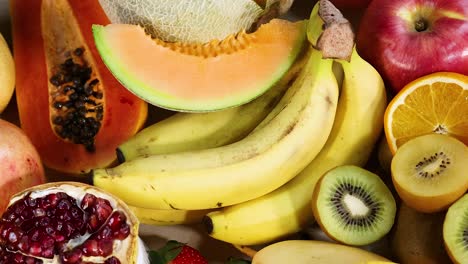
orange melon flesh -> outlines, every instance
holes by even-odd
[[[152,39],[144,33],[144,29],[136,25],[118,24],[112,24],[105,26],[93,25],[93,31],[96,45],[104,62],[117,79],[129,90],[144,100],[154,105],[173,110],[182,111],[198,112],[218,110],[243,104],[249,102],[262,94],[275,84],[289,69],[305,45],[305,35],[306,21],[291,22],[279,19],[275,19],[263,25],[252,34],[240,33],[231,36],[221,41],[216,40],[202,45],[196,44],[169,43],[156,39]]]

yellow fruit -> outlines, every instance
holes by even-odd
[[[447,208],[464,194],[468,189],[468,179],[467,175],[468,167],[468,147],[460,141],[451,136],[436,134],[432,133],[414,138],[403,145],[398,149],[392,160],[391,165],[392,182],[400,198],[409,206],[421,212],[429,213],[442,211]]]
[[[12,97],[15,85],[15,76],[14,63],[12,55],[8,46],[5,40],[0,33],[0,112],[1,114],[10,101]]]
[[[309,240],[285,240],[267,246],[258,251],[254,256],[252,260],[252,264],[283,264],[287,263],[302,264],[311,264],[315,263],[320,264],[365,264],[370,261],[382,261],[387,264],[389,260],[383,257],[368,251],[359,248],[338,244],[328,242]]]
[[[437,72],[417,79],[405,86],[393,99],[388,106],[385,114],[384,123],[385,133],[391,152],[394,154],[399,147],[409,140],[417,136],[432,133],[448,134],[468,144],[468,76],[460,74],[448,72]]]

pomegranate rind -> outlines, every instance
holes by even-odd
[[[81,198],[87,193],[95,195],[96,197],[105,199],[109,201],[114,210],[118,210],[123,212],[127,218],[127,222],[130,227],[130,235],[119,243],[118,248],[114,243],[114,250],[119,250],[116,252],[114,251],[112,255],[118,258],[122,263],[131,264],[137,264],[137,261],[139,253],[139,243],[138,239],[139,225],[139,221],[128,206],[121,200],[115,196],[90,185],[78,182],[64,181],[62,182],[55,182],[47,183],[28,188],[12,196],[9,202],[8,206],[12,205],[17,201],[28,195],[32,198],[39,198],[51,193],[64,192],[76,199],[78,203],[81,202]],[[52,264],[59,263],[57,258],[52,259],[52,260],[41,258],[45,264],[50,263]],[[83,257],[83,260],[91,260],[87,257]],[[88,257],[92,259],[96,257]],[[120,249],[126,249],[123,251]]]
[[[0,179],[0,187],[1,191],[0,198],[0,215],[6,209],[8,201],[15,193],[26,188],[42,184],[46,182],[45,173],[39,154],[26,134],[18,127],[12,123],[0,119],[0,168],[2,172]]]

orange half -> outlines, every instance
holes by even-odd
[[[384,120],[384,128],[386,137],[390,150],[394,154],[399,147],[412,138],[423,135],[433,133],[445,134],[457,138],[468,146],[468,76],[456,73],[448,72],[438,72],[421,77],[406,85],[392,100],[389,104],[386,110]]]

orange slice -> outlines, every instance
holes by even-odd
[[[394,155],[398,147],[399,147],[412,138],[423,135],[433,133],[446,134],[457,138],[468,146],[468,76],[450,72],[438,72],[421,77],[406,85],[392,100],[389,104],[386,110],[384,120],[384,128],[386,137],[390,150]]]

